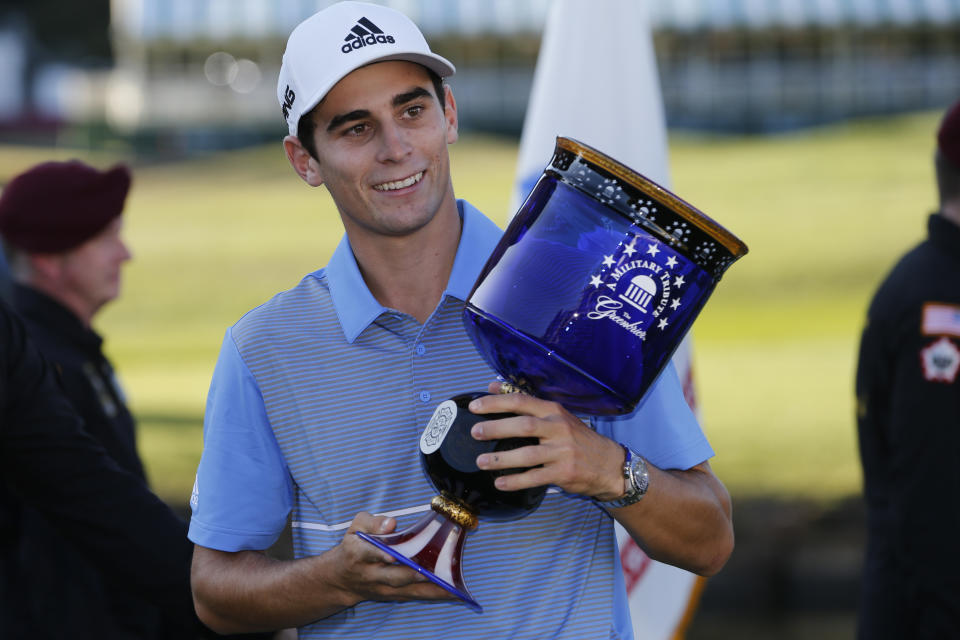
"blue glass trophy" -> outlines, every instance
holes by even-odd
[[[666,365],[727,268],[748,251],[745,244],[706,215],[667,190],[587,145],[560,137],[551,162],[513,220],[480,275],[464,311],[466,329],[481,354],[496,372],[522,391],[563,404],[569,410],[590,415],[611,415],[631,412]]]
[[[463,312],[466,331],[487,363],[516,390],[559,403],[578,415],[614,415],[632,413],[669,361],[727,268],[748,251],[746,245],[722,226],[674,194],[613,159],[578,141],[559,137],[551,161],[504,234],[476,282]],[[494,473],[479,471],[474,462],[479,453],[525,445],[519,438],[480,443],[468,435],[473,423],[499,416],[475,416],[465,409],[472,393],[440,403],[419,442],[423,467],[439,495],[431,502],[432,512],[404,531],[382,536],[358,534],[458,596],[475,610],[482,610],[463,582],[461,567],[464,539],[480,518],[505,519],[523,517],[540,505],[545,487],[519,492],[500,492],[493,485]]]

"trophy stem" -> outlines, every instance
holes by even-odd
[[[383,535],[378,535],[356,532],[358,536],[393,556],[397,561],[415,570],[456,596],[477,612],[482,612],[482,608],[474,599],[465,585],[462,576],[461,561],[466,534],[477,526],[477,517],[461,503],[443,496],[436,496],[431,502],[431,511],[409,527],[401,531]]]

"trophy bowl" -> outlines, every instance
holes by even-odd
[[[462,312],[466,331],[486,363],[515,389],[561,404],[573,413],[584,415],[618,415],[633,411],[671,358],[728,266],[748,252],[745,244],[702,212],[662,187],[602,153],[576,140],[559,136],[552,159],[486,263]],[[500,419],[506,415],[474,415],[465,407],[477,394],[464,394],[440,403],[420,438],[421,464],[439,495],[431,502],[431,512],[403,531],[385,535],[357,534],[452,593],[476,611],[483,611],[464,584],[461,570],[464,540],[481,518],[508,519],[523,517],[539,506],[547,487],[517,492],[497,491],[492,482],[501,472],[479,471],[474,460],[481,453],[526,445],[525,438],[478,442],[469,433],[476,421]]]
[[[748,251],[745,244],[702,212],[659,185],[585,144],[559,136],[553,158],[502,237],[475,284],[464,311],[465,326],[478,351],[499,375],[523,392],[560,403],[573,412],[594,415],[626,414],[634,409],[670,359],[727,268]]]

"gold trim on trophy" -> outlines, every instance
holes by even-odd
[[[466,531],[470,531],[474,529],[478,526],[478,518],[460,503],[454,500],[438,495],[432,499],[430,505],[432,510],[442,515]]]
[[[523,392],[521,388],[513,383],[502,380],[500,383],[499,394],[504,394],[521,393]]]
[[[598,166],[631,185],[641,190],[648,196],[670,206],[675,213],[710,235],[719,242],[737,258],[747,253],[747,246],[735,236],[695,207],[617,161],[586,145],[570,138],[557,137],[557,147],[583,158],[589,162]]]

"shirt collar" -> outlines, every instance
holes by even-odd
[[[325,269],[333,303],[346,339],[351,344],[377,318],[388,310],[379,303],[370,292],[363,279],[346,235],[344,235]],[[454,262],[444,295],[451,296],[463,301],[468,297],[479,274],[500,238],[502,231],[481,212],[464,200],[458,200],[457,204],[462,223],[461,235]]]
[[[445,294],[465,302],[488,259],[493,252],[503,233],[501,229],[481,212],[464,200],[458,200],[463,227],[457,252]]]
[[[74,313],[58,301],[39,290],[29,286],[14,283],[12,292],[15,309],[33,324],[39,325],[64,339],[75,346],[88,349],[93,353],[99,353],[102,343],[102,337],[91,328],[86,327]]]

